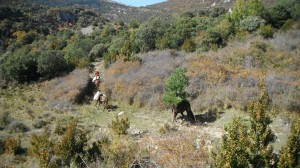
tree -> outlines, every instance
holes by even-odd
[[[300,167],[300,119],[298,118],[296,119],[295,119],[292,126],[291,133],[285,146],[283,146],[280,152],[280,156],[278,166],[280,168],[287,168]]]
[[[234,118],[232,122],[232,123],[225,127],[225,132],[227,133],[222,136],[222,142],[220,151],[217,156],[216,159],[216,167],[221,168],[232,168],[230,167],[238,168],[242,168],[249,167],[249,158],[248,147],[250,143],[248,130],[249,128],[246,122],[240,118]]]
[[[270,144],[275,141],[276,138],[274,134],[268,125],[272,122],[269,116],[267,116],[268,107],[270,100],[266,89],[267,89],[265,84],[260,84],[261,94],[259,100],[255,102],[253,102],[249,105],[248,109],[250,116],[250,137],[251,141],[249,155],[250,153],[250,162],[253,166],[254,167],[271,167],[274,161],[273,148]]]
[[[263,84],[259,87],[261,87],[261,95],[259,99],[251,103],[248,108],[248,111],[250,115],[250,123],[242,122],[241,119],[234,119],[232,124],[230,127],[226,127],[225,130],[228,134],[223,135],[222,141],[221,148],[216,157],[216,166],[219,167],[256,167],[272,167],[276,166],[276,157],[273,153],[273,148],[270,144],[275,141],[275,136],[269,126],[271,119],[267,116],[267,112],[269,103],[269,97],[266,90],[266,86]]]
[[[186,75],[185,74],[185,69],[181,68],[177,68],[171,75],[167,80],[165,84],[166,92],[164,96],[163,97],[163,101],[168,104],[172,105],[176,105],[188,97],[187,93],[186,93],[185,89],[188,85],[188,79]]]
[[[39,58],[38,59],[38,73],[39,73],[44,77],[49,78],[54,77],[61,73],[66,72],[68,71],[68,67],[66,62],[62,53],[57,51],[52,50],[48,50],[43,52],[42,52]]]

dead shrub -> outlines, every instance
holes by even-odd
[[[158,147],[155,150],[151,151],[153,157],[156,163],[163,167],[205,167],[207,163],[205,162],[207,161],[209,156],[206,152],[207,150],[205,145],[199,146],[198,150],[197,147],[196,142],[193,136],[178,135],[174,137],[165,137],[167,138],[157,140],[154,145]]]
[[[8,154],[20,154],[22,150],[21,145],[21,141],[19,136],[15,137],[8,137],[5,139],[4,150],[5,148],[5,153]]]

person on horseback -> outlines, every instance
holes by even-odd
[[[93,82],[97,81],[95,80],[100,80],[100,75],[99,71],[96,71],[94,75],[94,77],[92,81]]]
[[[96,87],[98,91],[99,89],[100,84],[101,80],[100,82],[101,79],[99,71],[96,71],[94,75],[94,77],[92,81],[92,83],[93,81]]]

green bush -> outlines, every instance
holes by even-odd
[[[31,52],[31,48],[27,45],[28,46],[22,46],[24,47],[18,49],[14,52],[9,55],[6,60],[2,66],[3,69],[7,80],[16,81],[22,83],[38,79],[39,75],[37,73],[37,63],[35,57],[35,53]]]
[[[244,19],[240,21],[240,28],[241,30],[245,30],[251,32],[252,32],[256,30],[262,26],[264,26],[266,22],[265,20],[257,16],[249,16]]]
[[[163,97],[163,101],[167,104],[172,105],[176,105],[188,97],[188,95],[185,91],[185,89],[188,85],[188,79],[185,73],[186,70],[181,68],[177,68],[171,75],[167,80],[165,84],[166,92]]]
[[[31,137],[29,150],[31,156],[39,158],[39,163],[41,168],[48,168],[53,154],[53,143],[50,139],[50,132],[48,129],[44,129],[43,134],[40,136],[35,135],[35,134]]]
[[[78,121],[76,120],[71,120],[68,124],[65,132],[60,141],[55,144],[54,147],[54,152],[56,155],[61,157],[65,162],[68,166],[73,160],[76,164],[80,165],[81,162],[80,155],[85,153],[84,148],[86,146],[87,142],[86,136],[83,132],[78,129],[77,130],[77,125]]]
[[[267,26],[262,26],[259,31],[259,33],[262,37],[266,39],[273,38],[274,32],[275,32],[274,28],[270,25],[265,25]]]
[[[38,73],[40,73],[42,77],[51,78],[57,76],[62,73],[69,71],[69,69],[66,60],[65,60],[63,55],[61,52],[52,50],[48,50],[43,52],[42,52],[37,61],[38,63]]]
[[[194,39],[189,39],[185,40],[185,41],[181,47],[181,49],[187,52],[194,52],[196,49],[196,45]]]
[[[117,117],[116,115],[115,120],[113,120],[109,126],[108,126],[114,134],[118,135],[122,135],[126,134],[126,132],[130,127],[130,123],[128,119],[128,117],[122,117],[120,120],[118,116]]]
[[[268,95],[266,91],[266,87],[263,83],[260,87],[261,87],[261,94],[258,100],[251,103],[248,107],[248,111],[250,115],[250,121],[249,125],[246,121],[242,121],[241,118],[235,118],[232,123],[229,127],[225,127],[226,134],[223,135],[221,147],[216,157],[216,167],[272,167],[276,165],[276,157],[273,152],[273,148],[271,144],[276,138],[269,125],[271,121],[267,114],[268,107],[270,100]]]
[[[289,135],[288,140],[285,146],[283,146],[280,152],[280,156],[278,166],[278,168],[285,168],[300,167],[300,119],[298,118],[296,119],[295,119],[292,125],[291,134]]]
[[[215,8],[211,8],[209,12],[209,16],[215,18],[220,16],[221,15],[225,13],[225,8],[223,7],[213,7]]]

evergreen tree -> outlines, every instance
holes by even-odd
[[[269,116],[267,116],[268,107],[270,100],[268,95],[267,92],[265,84],[261,84],[260,86],[262,94],[261,95],[258,101],[251,103],[248,109],[250,116],[250,137],[251,141],[250,150],[250,162],[253,166],[254,167],[272,167],[274,163],[273,148],[270,144],[270,143],[274,142],[276,138],[274,134],[268,125],[272,122]]]
[[[182,101],[183,100],[187,98],[187,94],[185,91],[185,89],[188,85],[188,79],[186,75],[185,74],[185,69],[181,68],[177,68],[171,75],[167,81],[166,80],[165,87],[167,92],[166,93],[163,97],[163,101],[168,104],[171,104],[176,105]]]
[[[281,148],[280,155],[278,166],[280,168],[299,168],[300,166],[300,118],[297,118],[293,123],[291,133],[285,146]]]

